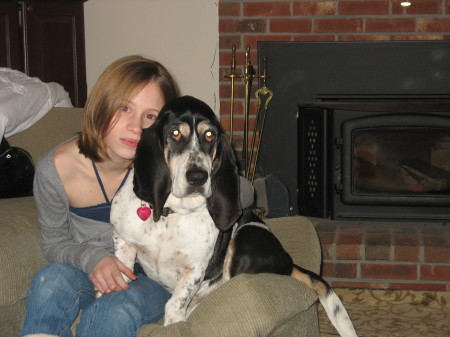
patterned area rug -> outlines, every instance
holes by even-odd
[[[334,289],[342,300],[352,320],[359,337],[437,337],[450,336],[450,292],[424,291],[409,291],[342,289]],[[320,331],[322,337],[329,337],[340,336],[329,321],[321,305],[318,305]]]

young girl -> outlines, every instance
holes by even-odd
[[[64,337],[72,335],[71,326],[82,309],[80,321],[77,327],[77,336],[135,336],[142,324],[154,322],[161,318],[164,313],[164,305],[171,295],[161,286],[147,277],[141,269],[130,270],[114,257],[111,226],[109,222],[110,202],[128,174],[142,130],[151,126],[165,102],[177,97],[177,89],[174,80],[167,70],[159,63],[139,56],[130,56],[119,59],[107,68],[97,82],[86,104],[82,131],[79,136],[70,140],[49,152],[39,163],[35,177],[34,194],[38,206],[44,252],[49,264],[37,273],[30,286],[27,298],[26,316],[20,335],[43,333]],[[124,281],[121,272],[134,280],[129,285]],[[95,288],[105,295],[95,300]]]
[[[81,311],[81,317],[76,329],[76,336],[91,337],[105,336],[112,337],[136,336],[141,325],[159,320],[164,315],[164,307],[171,294],[160,285],[146,276],[138,264],[132,271],[115,257],[109,218],[111,201],[127,177],[142,130],[152,125],[164,104],[178,96],[176,84],[167,70],[160,63],[138,56],[130,56],[119,59],[107,68],[96,83],[86,104],[82,129],[80,135],[55,148],[40,160],[35,174],[34,195],[39,209],[42,239],[45,256],[50,263],[37,273],[30,286],[27,296],[26,315],[20,335],[44,333],[63,337],[72,336],[71,326]],[[241,179],[241,204],[245,207],[253,202],[253,188],[247,180]],[[134,280],[129,284],[125,283],[122,273]],[[95,289],[104,294],[99,299],[95,299]]]

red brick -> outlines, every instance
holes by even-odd
[[[450,248],[448,247],[439,246],[435,247],[425,247],[424,250],[424,261],[427,262],[450,263]]]
[[[295,35],[297,36],[293,36],[293,41],[335,41],[336,39],[334,35]]]
[[[244,3],[244,16],[291,16],[290,7],[290,2],[250,2],[248,3]]]
[[[446,285],[444,284],[422,283],[390,283],[389,285],[389,289],[410,290],[435,291],[446,291]]]
[[[441,14],[441,0],[413,0],[412,5],[405,9],[406,14]],[[400,5],[403,0],[393,0],[392,5],[392,14],[402,14],[405,8]]]
[[[389,14],[389,0],[374,0],[372,1],[339,1],[339,14],[342,15],[385,15]]]
[[[445,281],[450,281],[450,265],[421,265],[420,271],[421,275],[421,280]]]
[[[283,33],[287,32],[296,33],[308,33],[312,31],[312,19],[270,19],[269,24],[269,28],[270,32],[277,33]]]
[[[317,33],[325,33],[358,32],[362,32],[363,22],[361,18],[347,18],[343,19],[315,19],[315,27],[314,31]]]
[[[397,261],[415,261],[415,262],[419,261],[419,247],[417,246],[395,246],[394,249],[394,260]]]
[[[442,40],[442,37],[439,35],[434,35],[431,34],[427,35],[393,35],[389,38],[393,41],[408,41],[427,40]]]
[[[220,17],[223,16],[240,16],[241,14],[240,7],[240,3],[235,3],[219,2],[218,13]]]
[[[336,1],[320,1],[316,2],[310,1],[294,1],[293,4],[293,15],[299,16],[297,15],[310,16],[317,16],[336,15]]]
[[[231,49],[234,44],[238,50],[242,48],[241,43],[241,37],[238,35],[231,36],[227,35],[225,36],[221,35],[223,36],[219,36],[219,49]]]
[[[368,233],[365,235],[365,239],[364,243],[367,245],[377,246],[380,245],[385,246],[389,246],[390,244],[390,236],[389,234],[381,233]]]
[[[389,261],[390,257],[390,246],[380,245],[366,245],[365,248],[365,260],[369,261],[372,260],[382,260]]]
[[[425,246],[432,246],[449,247],[450,243],[447,236],[445,234],[447,233],[441,233],[437,234],[423,234],[423,241]]]
[[[348,281],[333,281],[331,284],[333,288],[344,288],[365,289],[387,289],[389,288],[387,283],[383,282],[368,282],[354,281],[356,282]]]
[[[418,18],[418,31],[421,32],[449,32],[450,30],[450,18]]]
[[[220,103],[220,111],[221,115],[225,115],[229,116],[230,114],[230,107],[231,105],[229,99],[228,101],[222,100]],[[242,115],[243,113],[243,102],[242,102],[239,100],[235,100],[234,103],[233,108],[234,106],[233,115]]]
[[[415,19],[411,18],[366,18],[366,32],[415,32]]]
[[[356,263],[341,263],[325,262],[323,263],[323,267],[322,274],[323,272],[323,277],[344,278],[352,279],[356,278]]]
[[[265,20],[257,19],[244,19],[240,20],[234,19],[219,19],[219,33],[252,33],[265,32],[266,26]]]
[[[450,14],[450,0],[447,0],[445,6],[445,12],[446,14]]]
[[[340,245],[336,245],[336,258],[340,260],[357,260],[361,259],[361,254],[360,247],[362,247],[358,244],[338,244]]]
[[[227,84],[219,84],[219,89],[220,97],[227,98],[229,99],[230,97],[231,90],[231,86],[228,82]],[[243,94],[244,90],[243,85],[237,84],[235,84],[235,99],[244,98],[245,95]]]
[[[378,264],[366,263],[361,263],[361,277],[364,279],[387,279],[410,280],[417,280],[417,266],[413,264],[386,264],[382,263]]]
[[[221,52],[219,56],[219,65],[222,66],[226,66],[230,67],[231,66],[232,54],[231,50],[228,52]],[[237,68],[242,68],[245,63],[245,52],[241,51],[236,51],[236,58]]]
[[[354,244],[359,246],[362,242],[362,234],[360,233],[340,233],[337,238],[336,243],[339,244]]]
[[[246,35],[245,37],[244,35],[244,45],[250,45],[251,49],[256,49],[257,47],[258,42],[263,41],[291,41],[291,36],[287,35],[275,35],[277,36],[269,35],[261,35],[257,36],[253,35],[249,36],[250,35]]]
[[[362,233],[356,233],[354,234],[350,233],[340,233],[336,240],[336,258],[343,260],[357,260],[361,259],[361,251]]]
[[[390,39],[391,38],[387,35],[341,35],[338,37],[339,41],[386,41]]]
[[[233,122],[233,131],[243,131],[244,125],[244,119],[242,116],[234,115]],[[222,117],[221,119],[221,123],[225,130],[225,131],[229,132],[230,130],[230,118],[228,117]]]
[[[418,246],[419,244],[419,238],[417,235],[413,234],[394,234],[393,239],[395,240],[393,241],[395,246]]]

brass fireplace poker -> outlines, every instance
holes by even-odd
[[[236,75],[236,48],[233,44],[232,51],[231,69],[229,75],[225,75],[225,78],[229,78],[231,82],[230,111],[230,142],[233,138],[234,100],[234,95],[235,78],[241,78],[244,80],[245,92],[244,115],[244,132],[242,152],[242,161],[245,165],[244,170],[244,174],[248,179],[252,166],[253,168],[251,181],[255,180],[254,179],[264,125],[269,103],[273,96],[273,92],[268,89],[266,85],[266,79],[269,78],[267,70],[267,58],[264,57],[263,75],[255,75],[255,71],[250,60],[250,47],[246,47],[245,60],[245,65],[243,75]],[[263,85],[260,89],[256,91],[255,95],[258,101],[258,105],[252,139],[250,156],[248,156],[248,138],[250,103],[250,96],[253,79],[261,78],[263,81]],[[261,96],[266,96],[264,104],[263,115],[260,119],[261,101]],[[259,140],[255,150],[256,139],[259,135]]]
[[[247,167],[251,168],[253,165],[251,180],[252,184],[254,181],[255,175],[263,133],[269,103],[273,96],[273,92],[267,87],[266,82],[268,77],[271,77],[267,75],[267,58],[268,57],[264,56],[263,65],[263,74],[258,77],[262,79],[263,85],[254,93],[258,103],[257,108],[256,120],[254,126],[251,148],[250,156],[249,161]],[[265,96],[264,107],[261,113],[262,102],[261,98]],[[255,150],[255,143],[258,134],[258,142]],[[246,178],[249,178],[249,169],[246,172]],[[262,121],[260,121],[260,116],[262,112]]]

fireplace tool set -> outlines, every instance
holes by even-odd
[[[244,176],[253,182],[255,178],[255,175],[264,127],[265,122],[268,110],[269,103],[273,96],[273,92],[267,87],[266,82],[269,77],[267,69],[267,58],[264,56],[262,75],[256,75],[250,59],[250,47],[247,47],[245,55],[245,65],[242,75],[236,75],[236,48],[233,44],[232,51],[232,56],[230,74],[224,76],[231,80],[230,109],[230,141],[233,142],[233,136],[235,85],[235,79],[243,79],[244,83],[245,98],[244,107],[244,132],[242,148],[242,156],[241,161],[244,172]],[[255,121],[253,129],[251,141],[249,147],[249,120],[252,83],[254,79],[261,79],[262,83],[261,87],[255,91],[255,97],[257,101],[257,108]]]

